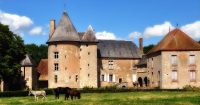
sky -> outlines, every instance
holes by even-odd
[[[138,46],[138,38],[143,37],[145,46],[151,44],[156,44],[171,30],[175,28],[179,28],[180,29],[189,35],[194,39],[198,41],[200,40],[200,0],[0,0],[0,21],[1,23],[9,26],[10,30],[17,34],[21,36],[25,43],[26,44],[34,43],[39,45],[42,44],[46,44],[49,36],[49,23],[51,19],[55,19],[57,25],[62,15],[65,10],[68,14],[78,32],[85,32],[90,24],[95,30],[97,39],[118,40],[126,40],[135,42]]]

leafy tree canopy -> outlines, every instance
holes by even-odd
[[[26,52],[31,55],[32,59],[35,61],[36,65],[39,63],[40,59],[45,58],[43,59],[47,58],[48,49],[47,45],[39,45],[39,46],[35,44],[28,44],[26,45],[25,46]]]
[[[143,51],[144,49],[144,54],[147,54],[149,50],[150,51],[155,45],[151,44],[147,46],[144,46]]]
[[[10,90],[14,90],[19,88],[19,80],[21,76],[20,63],[24,58],[25,52],[24,42],[23,41],[20,36],[19,36],[15,34],[9,30],[8,26],[6,26],[0,23],[0,79],[4,81],[5,85],[5,89]]]

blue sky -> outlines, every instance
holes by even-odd
[[[12,31],[22,36],[26,44],[28,43],[45,44],[48,39],[49,28],[48,24],[51,19],[55,19],[57,24],[61,17],[64,10],[68,10],[67,11],[74,25],[79,32],[85,31],[89,25],[92,25],[96,32],[97,37],[105,39],[126,40],[131,40],[138,44],[138,37],[144,36],[144,45],[155,44],[162,39],[165,34],[169,31],[169,26],[171,30],[176,27],[176,24],[178,24],[178,28],[189,34],[192,38],[196,40],[200,40],[200,0],[0,0],[0,21],[1,23],[9,25]]]

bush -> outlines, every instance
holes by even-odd
[[[16,96],[14,97],[23,96],[28,96],[28,91],[6,91],[4,92],[0,92],[0,97],[13,97]]]
[[[183,90],[190,91],[200,91],[200,87],[190,86],[192,85],[187,85],[183,87]]]

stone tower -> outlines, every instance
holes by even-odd
[[[89,26],[87,30],[82,37],[81,41],[80,52],[80,79],[81,77],[80,84],[80,88],[87,87],[85,86],[90,87],[97,87],[97,82],[98,84],[97,77],[98,77],[97,74],[97,42],[94,31],[92,27],[93,26]]]
[[[48,87],[50,88],[61,87],[65,87],[67,86],[73,88],[79,88],[80,76],[80,36],[79,36],[68,15],[66,12],[64,12],[62,17],[57,27],[56,27],[55,31],[52,32],[52,36],[51,34],[47,43],[48,45]],[[51,28],[49,29],[53,29],[55,28]],[[55,25],[50,25],[53,26]]]
[[[35,66],[31,57],[27,54],[26,55],[26,56],[24,60],[22,60],[21,65],[21,73],[23,77],[26,82],[26,87],[27,85],[29,89],[33,89],[37,88],[37,72],[35,68]]]

